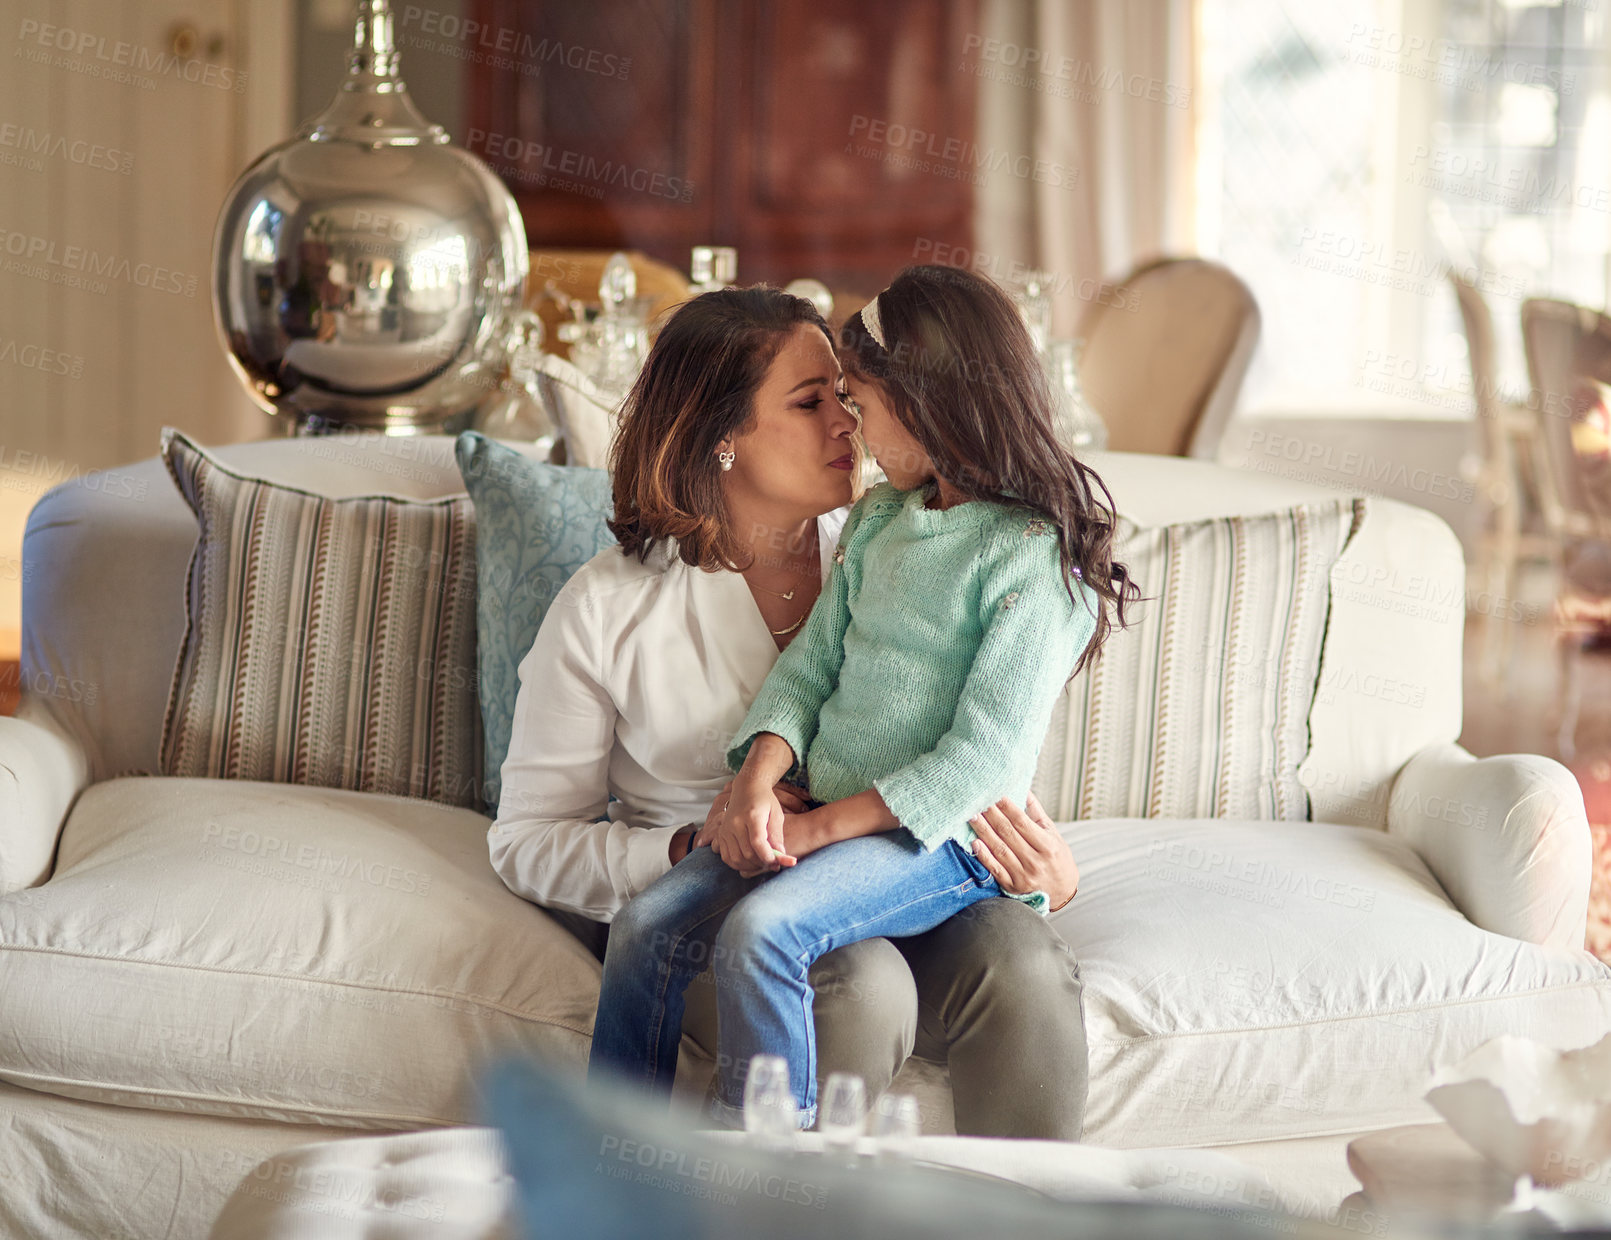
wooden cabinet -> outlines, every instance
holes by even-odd
[[[975,78],[962,67],[964,38],[977,29],[974,0],[622,0],[594,4],[565,0],[475,0],[469,7],[494,51],[468,63],[467,144],[502,176],[519,202],[533,247],[636,247],[686,270],[690,246],[707,243],[737,247],[740,280],[780,282],[808,274],[846,291],[874,292],[899,268],[935,245],[970,245],[977,149],[974,142]]]

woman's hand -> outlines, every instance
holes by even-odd
[[[1032,792],[1023,810],[1006,797],[969,822],[979,837],[974,843],[974,854],[1008,894],[1026,894],[1037,889],[1046,893],[1051,911],[1060,908],[1073,898],[1079,883],[1079,872],[1070,849]]]
[[[835,842],[828,806],[820,806],[814,809],[806,809],[806,803],[802,802],[798,811],[786,811],[784,815],[784,836],[789,854],[796,862],[830,843]]]

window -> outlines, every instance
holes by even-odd
[[[1486,294],[1498,331],[1502,382],[1520,394],[1526,386],[1517,311],[1526,296],[1558,296],[1594,306],[1604,305],[1611,240],[1611,110],[1603,0],[1538,4],[1500,0],[1342,0],[1320,5],[1300,0],[1203,0],[1198,232],[1203,251],[1224,261],[1248,281],[1264,310],[1264,337],[1243,400],[1251,413],[1357,413],[1454,418],[1470,416],[1470,377],[1463,334],[1445,270],[1452,265],[1474,279]]]

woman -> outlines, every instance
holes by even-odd
[[[498,818],[488,838],[493,864],[511,890],[549,909],[607,924],[627,901],[680,860],[727,784],[726,747],[780,651],[803,624],[825,577],[859,467],[854,418],[838,400],[839,369],[826,326],[810,304],[769,288],[708,293],[686,304],[666,324],[624,409],[613,457],[616,547],[598,555],[561,591],[520,671],[521,679]],[[1078,1140],[1084,1115],[1086,1052],[1077,968],[1060,936],[1020,901],[992,899],[910,940],[868,940],[826,955],[812,971],[819,1071],[854,1071],[880,1092],[912,1051],[949,1063],[959,1133]],[[983,861],[1006,891],[1044,891],[1054,907],[1072,898],[1079,876],[1062,838],[1032,803],[1033,816],[1004,801],[986,816]],[[683,1028],[707,1049],[716,1044],[708,993],[691,996]]]

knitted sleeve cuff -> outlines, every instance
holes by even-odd
[[[1002,893],[1011,898],[1027,905],[1036,912],[1043,916],[1049,915],[1049,899],[1043,891],[1036,890],[1031,892],[1022,894],[1010,893]]]
[[[791,782],[798,782],[810,743],[815,734],[818,716],[817,709],[806,710],[801,704],[788,702],[779,697],[768,699],[763,686],[763,692],[744,720],[727,755],[729,768],[735,772],[740,770],[756,737],[765,732],[771,732],[783,738],[793,750],[795,761],[785,778]]]
[[[873,785],[891,812],[926,850],[932,850],[952,838],[965,848],[970,848],[975,835],[968,823],[968,818],[988,807],[984,804],[961,811],[942,794],[937,797],[923,765],[913,764],[875,780]]]

